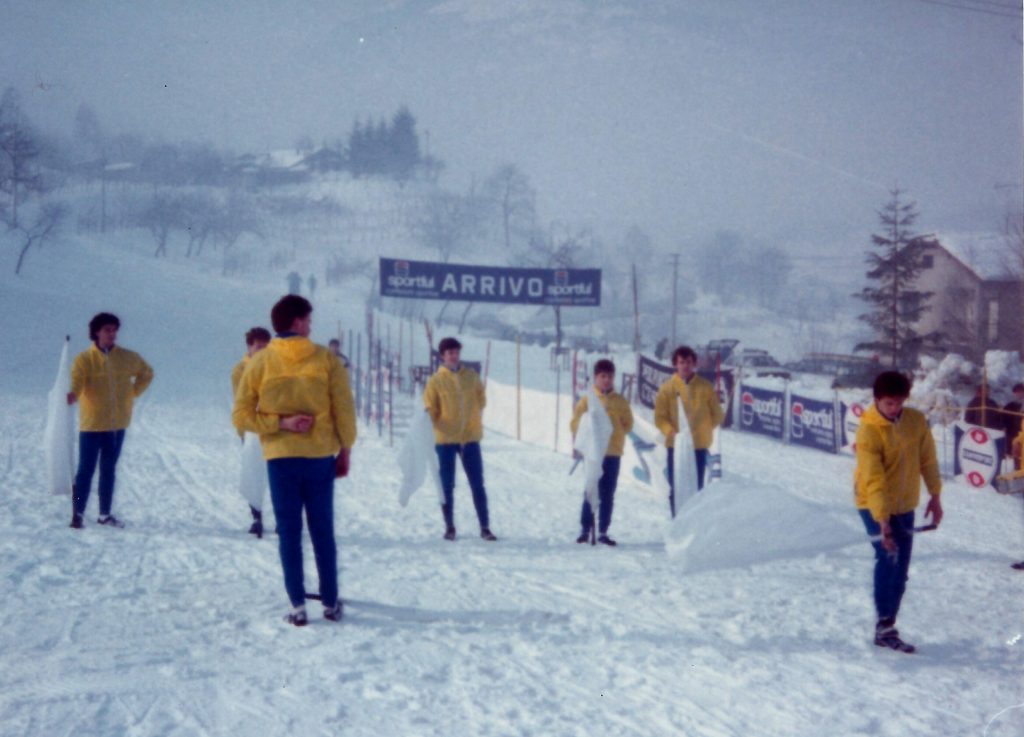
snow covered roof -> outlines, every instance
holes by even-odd
[[[947,251],[969,268],[983,280],[1002,280],[1014,277],[1014,257],[1004,235],[992,232],[982,233],[967,233],[941,232],[936,234],[937,240]]]

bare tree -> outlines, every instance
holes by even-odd
[[[505,250],[509,254],[513,248],[512,238],[515,234],[526,238],[534,228],[536,219],[535,206],[536,193],[530,185],[527,177],[513,164],[504,164],[484,182],[483,188],[484,196],[498,207]]]
[[[36,137],[21,110],[20,98],[15,89],[8,87],[0,99],[0,190],[10,195],[9,208],[5,206],[2,213],[10,228],[17,228],[19,224],[18,207],[31,192],[42,193],[45,189],[37,163],[40,152]]]
[[[45,241],[56,235],[66,218],[68,209],[64,203],[52,202],[43,204],[31,225],[19,225],[14,228],[19,234],[21,241],[20,253],[15,268],[15,274],[20,274],[26,255],[33,246],[41,247]]]

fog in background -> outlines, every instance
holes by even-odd
[[[21,89],[26,110],[42,127],[68,132],[80,103],[92,105],[106,129],[180,140],[199,139],[240,152],[287,148],[304,135],[317,142],[343,137],[357,117],[388,116],[403,103],[413,112],[431,153],[447,163],[443,182],[458,188],[506,161],[515,162],[531,179],[546,217],[622,231],[622,224],[638,223],[665,252],[724,228],[779,241],[795,250],[833,252],[837,244],[862,244],[889,189],[897,184],[919,203],[925,228],[997,229],[1011,197],[1020,200],[1022,123],[1020,22],[1011,3],[907,0],[818,1],[570,2],[483,0],[336,2],[61,2],[0,2],[0,65],[5,83]]]

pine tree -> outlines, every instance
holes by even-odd
[[[888,358],[892,368],[911,369],[915,367],[920,353],[937,342],[939,336],[935,333],[923,335],[918,332],[917,324],[928,308],[926,303],[933,293],[915,290],[916,278],[923,269],[923,257],[926,246],[934,245],[934,238],[914,235],[910,229],[918,216],[915,202],[901,203],[902,192],[897,188],[891,192],[891,198],[879,214],[885,233],[872,235],[872,243],[876,251],[868,251],[866,261],[869,267],[866,276],[871,283],[855,296],[868,304],[870,311],[860,316],[873,330],[876,339],[857,344],[855,350],[867,350]]]

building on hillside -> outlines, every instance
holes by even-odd
[[[945,234],[935,238],[927,238],[924,254],[924,267],[913,284],[914,290],[933,293],[927,303],[928,307],[918,324],[920,334],[939,332],[942,336],[941,344],[946,352],[959,353],[979,363],[987,350],[1016,350],[1024,357],[1024,278],[1011,250],[1002,236],[962,236]]]

